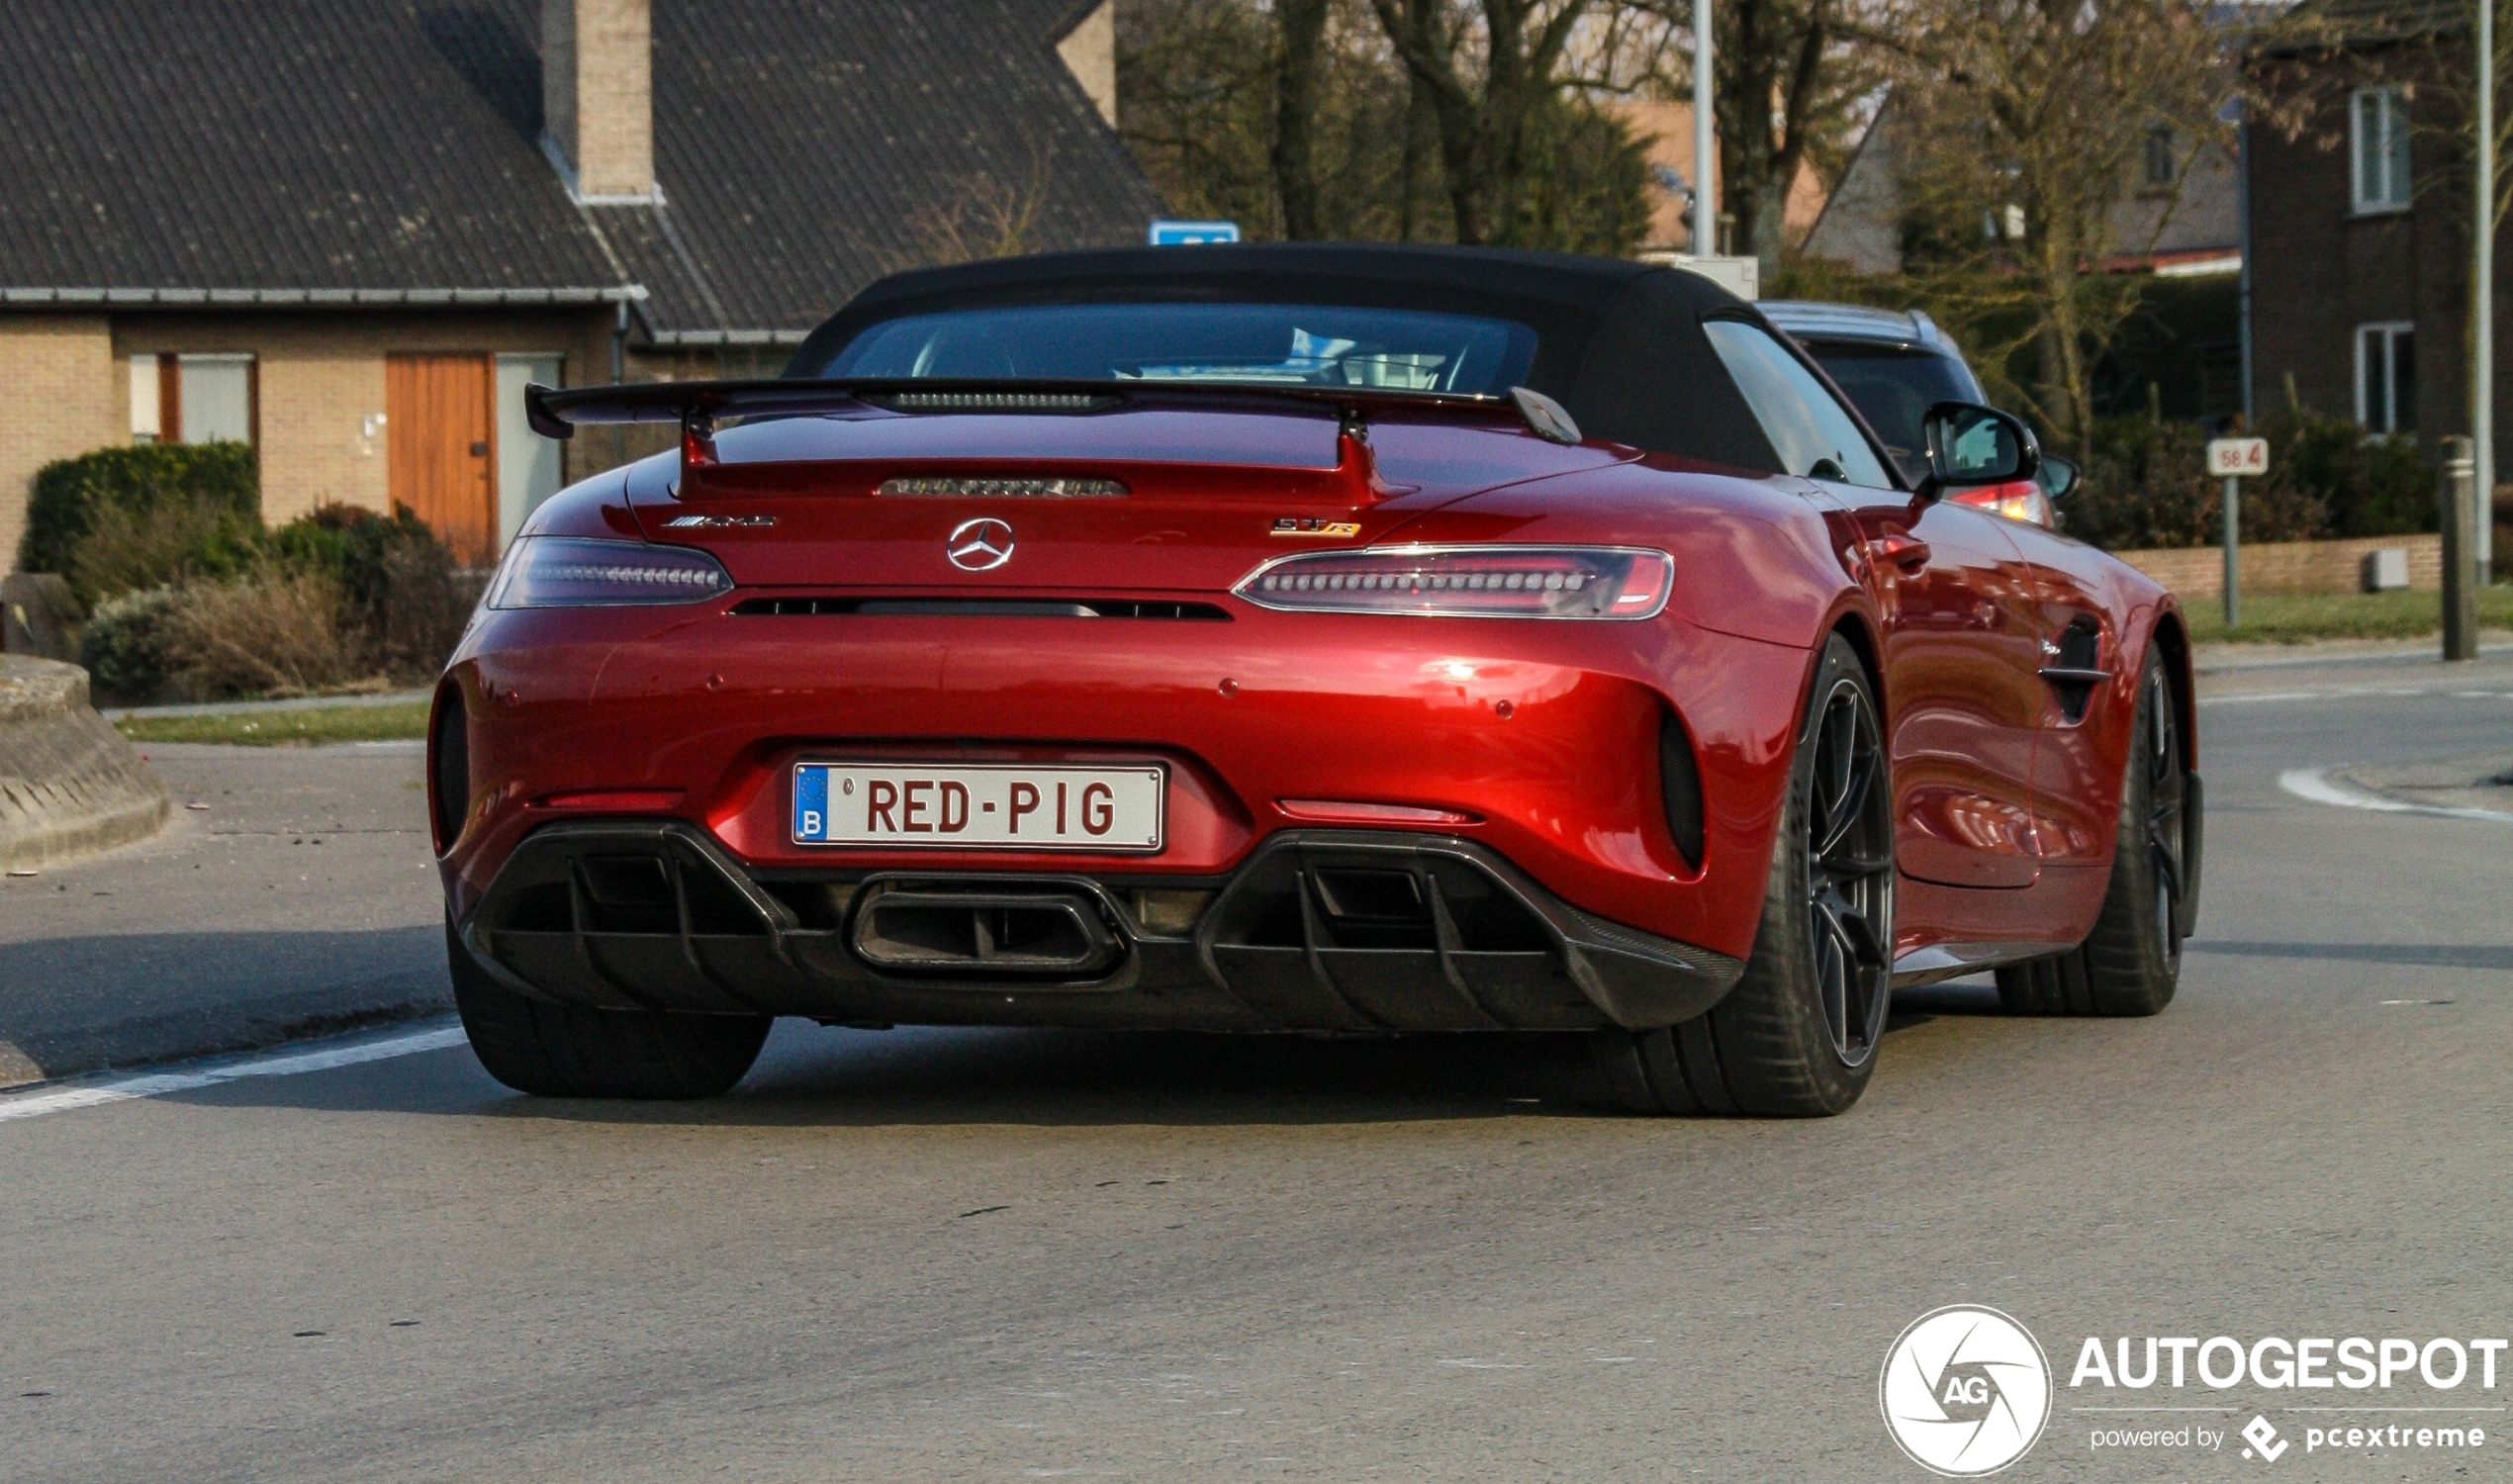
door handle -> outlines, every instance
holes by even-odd
[[[1908,573],[1916,572],[1923,568],[1931,557],[1931,548],[1926,541],[1905,533],[1893,533],[1868,541],[1868,549],[1876,559],[1889,563]]]

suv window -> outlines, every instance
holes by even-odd
[[[1790,351],[1758,325],[1741,321],[1716,320],[1705,323],[1704,329],[1781,460],[1786,472],[1873,488],[1892,488],[1894,483],[1854,419]]]
[[[1927,407],[1945,401],[1978,402],[1981,395],[1955,360],[1929,352],[1835,341],[1808,342],[1807,349],[1865,417],[1908,478],[1915,479],[1925,472],[1921,425]]]

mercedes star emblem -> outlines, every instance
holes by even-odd
[[[956,527],[947,539],[948,556],[954,565],[972,572],[992,570],[1007,563],[1014,551],[1014,533],[1004,520],[988,517],[969,520]]]

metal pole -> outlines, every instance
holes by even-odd
[[[2473,295],[2474,315],[2472,437],[2475,475],[2472,488],[2474,535],[2473,548],[2475,582],[2484,586],[2491,578],[2492,494],[2497,475],[2492,435],[2494,315],[2492,305],[2496,179],[2494,121],[2494,0],[2477,0],[2477,80],[2475,161],[2477,192]]]
[[[1694,0],[1694,198],[1693,252],[1696,257],[1709,257],[1716,253],[1717,201],[1713,186],[1715,176],[1713,0]]]
[[[2239,155],[2238,191],[2240,262],[2239,279],[2239,328],[2242,430],[2248,433],[2256,429],[2253,343],[2253,261],[2248,116],[2241,99],[2236,99]]]
[[[2223,525],[2223,608],[2226,627],[2230,630],[2239,626],[2239,478],[2229,476],[2225,479],[2222,504]]]
[[[2471,439],[2460,436],[2446,437],[2445,485],[2442,504],[2443,660],[2450,661],[2474,660],[2477,656],[2473,532],[2475,473]]]

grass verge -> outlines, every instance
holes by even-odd
[[[125,736],[136,742],[194,743],[259,746],[307,746],[330,743],[423,739],[430,704],[423,700],[393,704],[125,718],[115,723]]]
[[[2258,642],[2290,644],[2333,639],[2405,639],[2441,633],[2441,602],[2439,593],[2404,591],[2376,594],[2246,594],[2241,601],[2242,623],[2230,631],[2224,624],[2220,599],[2186,599],[2183,605],[2195,642]],[[2495,586],[2479,591],[2476,607],[2482,628],[2513,628],[2513,587]]]

